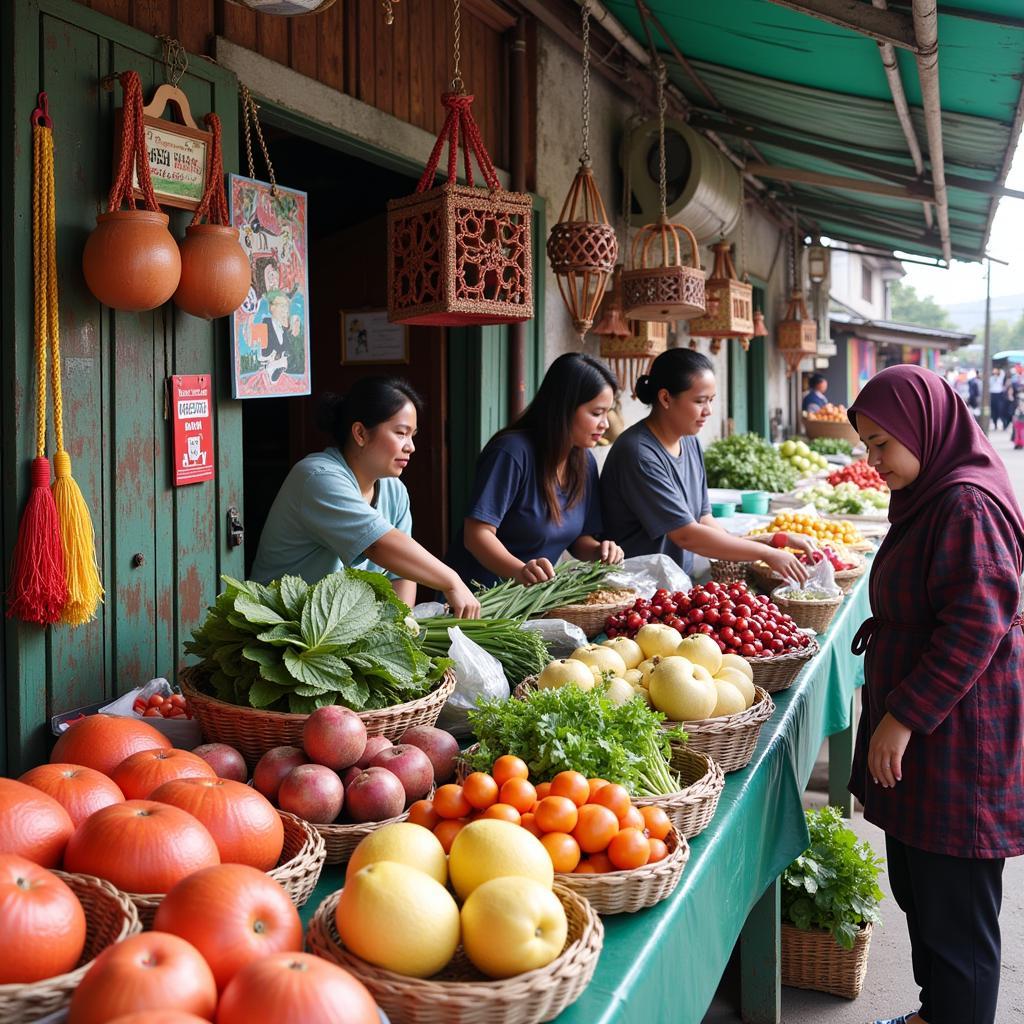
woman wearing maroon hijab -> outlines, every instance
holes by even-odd
[[[864,697],[850,789],[863,802],[865,818],[885,830],[890,881],[896,900],[907,916],[915,980],[920,988],[921,1009],[889,1020],[895,1024],[995,1024],[1000,966],[999,915],[1004,857],[1024,854],[1024,638],[1020,615],[1024,522],[1005,470],[965,404],[941,377],[914,365],[886,368],[867,383],[848,414],[868,450],[868,463],[877,468],[891,489],[890,530],[873,562],[869,584],[872,617],[863,624],[854,643],[854,653],[866,652]]]

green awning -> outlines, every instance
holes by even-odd
[[[895,110],[876,42],[870,37],[764,0],[717,0],[713,3],[648,0],[647,6],[718,103],[713,104],[674,57],[656,29],[651,28],[672,80],[692,105],[691,124],[700,129],[713,129],[750,163],[857,180],[918,196],[931,193],[927,134],[915,55],[905,49],[895,49],[900,75],[926,165],[926,182],[919,181]],[[993,217],[1024,114],[1024,5],[1018,0],[955,0],[955,5],[938,3],[939,75],[952,256],[975,261],[984,254]],[[799,209],[803,220],[828,235],[853,242],[943,257],[938,224],[928,227],[921,202],[818,183],[777,180],[763,174],[783,204]],[[607,6],[639,42],[647,40],[635,0],[607,0]],[[910,16],[910,4],[890,0],[893,15]]]

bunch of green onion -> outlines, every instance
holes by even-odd
[[[534,631],[521,629],[521,620],[499,619],[456,619],[448,617],[419,620],[420,634],[420,646],[425,653],[432,657],[448,657],[450,646],[449,627],[458,626],[466,636],[500,661],[510,685],[514,687],[526,677],[538,674],[551,659],[541,635]]]
[[[509,579],[477,593],[481,608],[483,618],[524,620],[540,616],[554,609],[583,602],[592,593],[601,588],[603,581],[616,567],[599,562],[567,561],[556,566],[554,578],[544,582],[527,586]]]

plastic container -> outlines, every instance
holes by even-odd
[[[713,517],[718,518],[728,518],[734,516],[736,511],[736,506],[734,502],[715,502],[711,504],[711,512]]]
[[[767,492],[759,491],[750,491],[742,494],[741,499],[741,510],[746,513],[762,515],[768,513],[769,507],[770,496]]]

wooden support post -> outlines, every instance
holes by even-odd
[[[740,936],[741,1000],[741,1016],[745,1024],[781,1024],[781,886],[778,877],[770,884],[749,914]]]
[[[862,34],[881,42],[916,52],[918,46],[913,24],[910,18],[898,12],[874,7],[859,0],[769,0],[769,2]]]

